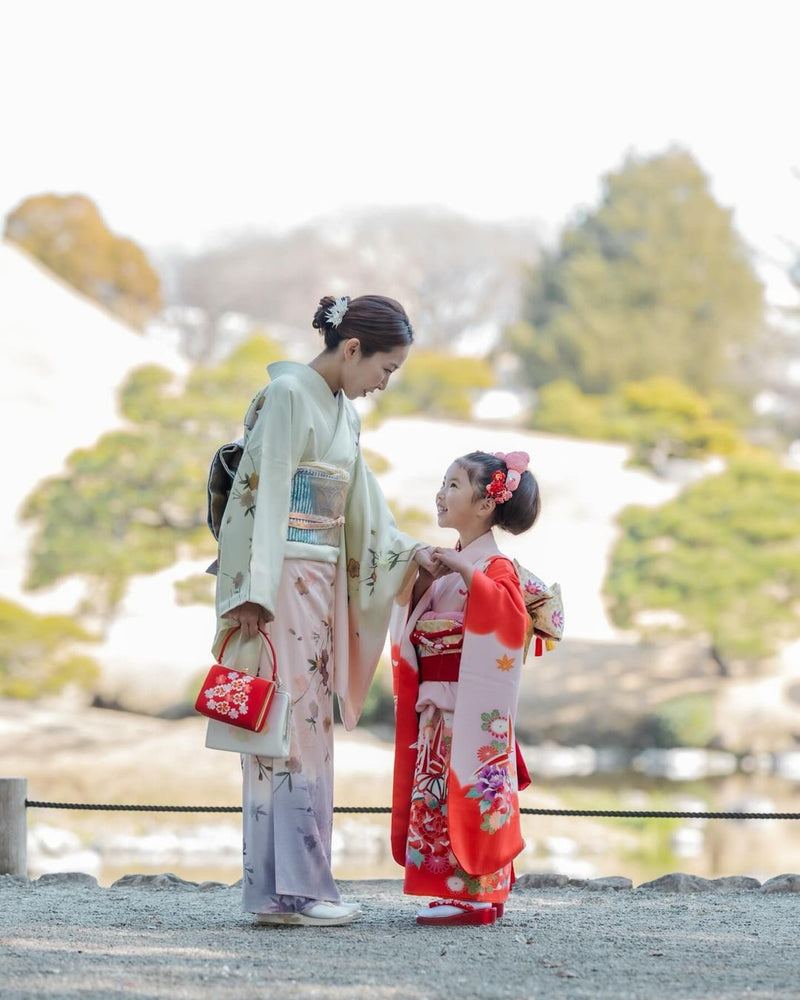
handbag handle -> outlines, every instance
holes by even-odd
[[[266,646],[270,651],[272,659],[272,679],[280,686],[280,682],[277,673],[277,658],[274,647],[269,637],[266,632],[259,628],[258,631]],[[224,640],[218,656],[218,661],[222,664],[222,657],[229,641],[235,633],[241,629],[241,625],[237,624],[229,631]]]

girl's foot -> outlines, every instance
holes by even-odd
[[[496,911],[492,904],[487,902],[469,902],[464,900],[444,899],[431,902],[428,907],[418,912],[416,922],[420,924],[432,926],[445,926],[482,925],[494,923],[497,915]]]

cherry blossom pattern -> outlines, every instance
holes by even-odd
[[[215,685],[204,692],[208,709],[221,715],[225,715],[234,720],[247,713],[249,696],[253,678],[237,672],[229,672],[227,682]]]

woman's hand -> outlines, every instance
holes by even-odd
[[[240,625],[243,638],[254,638],[260,629],[264,629],[267,623],[274,619],[274,615],[261,605],[254,602],[249,601],[232,609],[222,617],[231,619]]]
[[[417,563],[421,570],[427,573],[433,578],[436,574],[436,569],[439,567],[434,566],[432,556],[433,550],[433,546],[425,546],[415,550],[413,554],[413,560]]]

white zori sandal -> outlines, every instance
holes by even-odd
[[[442,899],[431,902],[428,907],[419,911],[415,921],[422,925],[441,926],[485,925],[494,923],[498,914],[494,906],[488,902],[472,902],[454,899]]]
[[[337,904],[322,901],[311,905],[300,911],[294,912],[280,912],[260,913],[256,914],[256,923],[260,925],[295,925],[318,926],[335,926],[348,923],[359,918],[363,914],[358,903],[341,903]]]

